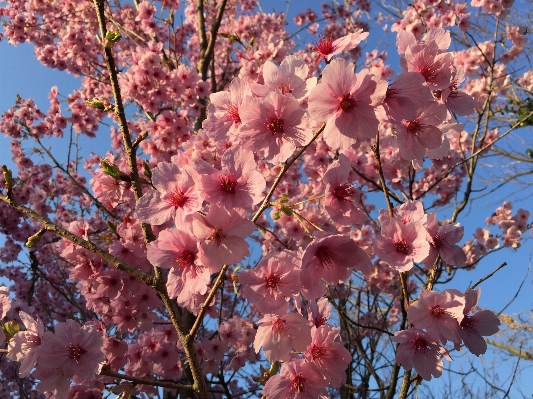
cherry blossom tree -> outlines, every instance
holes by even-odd
[[[413,397],[419,388],[431,392],[444,372],[459,373],[473,359],[489,355],[492,346],[528,360],[509,338],[525,324],[478,306],[484,282],[505,267],[505,263],[461,292],[457,281],[482,266],[494,269],[492,252],[518,250],[532,231],[528,209],[514,209],[511,197],[487,213],[486,226],[473,225],[466,213],[494,158],[530,162],[533,152],[520,154],[506,143],[533,123],[533,71],[528,61],[528,30],[513,18],[522,10],[510,0],[426,1],[382,5],[388,13],[372,9],[369,1],[324,2],[318,10],[306,9],[291,20],[285,12],[270,12],[256,0],[187,1],[167,0],[58,0],[54,2],[7,0],[0,3],[1,39],[13,45],[29,42],[42,65],[80,77],[80,88],[68,94],[51,87],[47,112],[32,99],[19,98],[0,118],[0,131],[9,139],[14,167],[3,165],[0,180],[0,231],[5,238],[0,254],[0,353],[1,397],[75,399],[118,396],[125,398],[376,398]],[[494,387],[488,382],[495,374],[464,371],[462,383]],[[97,139],[102,153],[79,156],[78,137]],[[68,158],[58,158],[55,149],[67,138]],[[492,195],[504,183],[485,188]],[[519,370],[517,362],[507,395]]]

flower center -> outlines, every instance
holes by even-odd
[[[181,189],[176,189],[176,190],[172,192],[170,198],[166,199],[168,204],[177,208],[181,208],[185,206],[185,205],[189,199],[184,193]]]
[[[415,135],[422,129],[422,125],[417,121],[416,120],[408,123],[407,128],[408,133]]]
[[[413,347],[413,349],[418,353],[425,353],[427,350],[427,346],[428,346],[427,342],[424,338],[418,336],[412,341]]]
[[[282,319],[278,318],[273,324],[272,327],[273,333],[276,334],[280,335],[281,334],[285,331],[287,330],[286,322]]]
[[[353,186],[347,183],[346,183],[334,189],[333,193],[335,197],[339,200],[341,200],[350,201],[349,197],[352,197],[354,194]]]
[[[292,381],[292,388],[296,390],[299,393],[304,391],[304,385],[306,381],[303,377],[302,374],[299,374],[293,378]]]
[[[324,269],[328,269],[332,267],[333,265],[332,255],[331,253],[326,247],[320,246],[316,251],[315,255],[319,260],[321,264]]]
[[[265,284],[267,288],[272,289],[277,289],[279,284],[280,284],[281,278],[281,277],[275,274],[270,274],[269,276],[265,276]]]
[[[460,324],[463,329],[470,330],[475,329],[477,322],[473,317],[468,316],[464,316]]]
[[[396,242],[395,246],[396,248],[396,252],[399,253],[406,255],[408,254],[409,247],[405,240],[401,240],[401,241]]]
[[[333,53],[338,47],[333,45],[333,40],[334,42],[332,35],[330,35],[328,39],[322,35],[321,35],[319,40],[314,46],[314,50],[320,53],[321,55],[326,56]]]
[[[311,356],[312,356],[313,360],[318,360],[322,358],[326,353],[326,351],[324,347],[314,344],[313,344],[309,352],[310,352]]]
[[[446,244],[445,238],[438,234],[437,235],[433,237],[434,246],[438,248]]]
[[[267,123],[267,127],[269,131],[273,134],[282,133],[284,133],[283,127],[284,125],[284,120],[282,119],[276,118]]]
[[[196,257],[196,255],[192,252],[187,250],[182,252],[179,256],[174,259],[177,264],[182,268],[187,268],[193,265],[195,261]]]
[[[235,194],[238,183],[234,176],[230,172],[230,174],[220,176],[220,181],[222,188],[223,191],[229,194]]]
[[[441,306],[436,306],[431,309],[431,313],[432,317],[437,318],[435,319],[440,319],[446,314],[445,310],[440,307]]]
[[[241,120],[239,115],[238,108],[235,104],[232,103],[228,108],[227,111],[229,118],[235,122],[236,123],[241,123]]]
[[[226,238],[227,235],[222,232],[223,231],[215,227],[212,231],[211,238],[217,245],[220,245],[222,240],[222,239]]]
[[[355,108],[355,102],[353,98],[352,98],[350,94],[345,94],[342,98],[338,100],[339,102],[339,107],[343,112],[347,112]]]
[[[73,360],[77,363],[79,363],[81,356],[88,352],[86,350],[78,345],[74,345],[70,344],[67,348],[69,352],[69,358]]]

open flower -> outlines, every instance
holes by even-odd
[[[371,138],[376,135],[379,123],[376,113],[376,107],[384,100],[387,89],[387,82],[376,77],[367,70],[363,70],[354,75],[354,66],[343,59],[335,59],[323,70],[321,82],[311,90],[309,97],[309,113],[312,118],[320,123],[327,121],[323,134],[324,141],[334,149],[346,149],[357,141]]]
[[[103,345],[103,334],[92,325],[87,325],[83,326],[68,318],[65,323],[58,323],[55,327],[55,333],[48,331],[43,335],[42,344],[37,348],[39,359],[37,363],[37,370],[61,368],[64,376],[68,378],[76,376],[87,381],[93,381],[99,372],[105,361],[105,357],[101,349]]]
[[[243,295],[246,299],[254,304],[259,312],[264,313],[285,313],[287,309],[287,298],[297,293],[300,287],[300,270],[295,266],[299,260],[292,252],[286,251],[279,253],[263,258],[254,269],[245,270],[239,273],[239,281],[242,285]]]
[[[136,214],[139,219],[144,222],[156,225],[161,225],[174,218],[177,225],[180,225],[184,218],[188,215],[200,210],[203,200],[197,185],[195,183],[199,180],[196,172],[188,167],[186,167],[181,170],[174,164],[162,162],[152,171],[152,183],[157,190],[150,190],[141,197],[137,203],[136,208]]]
[[[257,99],[242,107],[240,112],[242,125],[238,133],[246,147],[255,152],[260,151],[265,151],[265,158],[272,163],[280,163],[285,161],[294,151],[297,145],[304,145],[310,137],[310,132],[307,128],[305,113],[300,107],[298,101],[290,95],[282,95],[278,90],[270,92],[264,99]]]
[[[472,315],[470,315],[477,305],[481,291],[479,288],[478,290],[468,290],[465,295],[466,303],[464,309],[464,316],[460,324],[461,327],[460,334],[466,347],[468,348],[470,352],[477,356],[485,353],[487,349],[487,345],[483,337],[495,334],[499,331],[500,320],[491,310],[482,310]]]
[[[425,380],[430,381],[432,376],[437,377],[442,376],[443,364],[441,357],[443,357],[450,361],[452,360],[447,350],[439,345],[431,335],[417,328],[412,328],[396,332],[391,340],[400,344],[396,354],[396,363],[402,366],[405,370],[410,370],[414,367],[416,371]]]
[[[297,359],[283,364],[280,374],[272,376],[267,382],[261,394],[269,399],[324,399],[328,398],[325,380],[316,366],[301,359]]]
[[[463,311],[465,307],[465,298],[458,290],[448,289],[441,293],[426,290],[422,290],[419,295],[419,300],[410,305],[407,311],[408,319],[415,327],[425,329],[432,336],[438,339],[444,344],[449,340],[456,343],[461,342],[459,324],[463,318]]]
[[[393,269],[403,272],[411,269],[415,262],[420,262],[426,258],[429,253],[429,244],[426,238],[426,231],[420,222],[412,222],[404,224],[394,218],[382,226],[381,231],[381,235],[376,236],[374,240],[374,249],[376,254],[383,260],[390,264]]]
[[[272,315],[266,315],[257,322],[262,323],[258,328],[254,342],[254,347],[257,354],[262,346],[265,357],[271,362],[278,361],[289,361],[291,358],[291,350],[303,352],[311,342],[311,333],[308,321],[299,314],[292,312],[282,316]]]
[[[321,36],[318,42],[316,42],[313,49],[319,53],[319,56],[314,64],[318,64],[323,57],[328,64],[333,56],[339,54],[344,51],[348,51],[354,48],[370,34],[360,29],[359,30],[346,36],[333,40],[331,34],[329,37]]]

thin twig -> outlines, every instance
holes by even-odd
[[[318,137],[323,131],[326,125],[326,122],[324,122],[317,131],[308,143],[304,146],[291,157],[283,166],[270,189],[264,199],[260,207],[254,215],[251,220],[251,221],[255,223],[261,215],[270,205],[270,200],[276,188],[287,171],[292,165],[303,153]]]
[[[505,262],[500,265],[493,271],[486,276],[478,280],[475,284],[468,288],[468,290],[473,290],[480,284],[486,280],[491,277],[502,268],[506,266],[507,264],[507,262]]]
[[[117,373],[111,370],[107,367],[103,367],[99,374],[102,375],[116,378],[133,382],[134,384],[155,386],[173,389],[190,391],[194,390],[193,386],[191,385],[173,383],[173,382],[160,381],[143,378],[135,377],[128,375]]]

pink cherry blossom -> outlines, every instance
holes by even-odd
[[[259,171],[252,152],[241,147],[227,149],[221,160],[222,170],[218,170],[208,164],[203,159],[198,159],[195,164],[195,168],[199,173],[201,185],[201,191],[207,201],[220,204],[228,209],[236,208],[243,208],[247,210],[252,206],[258,203],[262,198],[263,191],[266,185],[265,179]]]
[[[371,264],[367,254],[349,237],[344,235],[332,235],[316,239],[306,248],[301,261],[301,272],[300,276],[303,287],[309,290],[314,290],[323,281],[329,284],[336,284],[341,283],[348,279],[354,269],[359,270],[365,273],[370,270]]]
[[[321,375],[319,370],[316,366],[301,359],[297,359],[283,364],[280,374],[272,376],[267,382],[263,390],[262,395],[269,399],[325,399],[329,397],[325,388],[325,379]]]
[[[367,216],[360,208],[361,201],[363,193],[353,185],[347,182],[348,177],[351,171],[351,165],[350,161],[344,154],[340,154],[338,160],[333,162],[328,168],[322,180],[326,186],[326,191],[324,201],[324,207],[334,222],[347,226],[354,224],[359,225],[367,220]]]
[[[204,121],[203,126],[209,136],[216,140],[220,140],[228,133],[235,134],[241,125],[240,107],[244,105],[248,99],[252,99],[252,94],[248,82],[244,79],[234,78],[229,86],[228,91],[221,91],[216,93],[212,93],[209,97],[211,103],[208,109],[209,113],[208,118]]]
[[[409,33],[398,36],[398,47],[405,49],[402,61],[402,67],[404,71],[420,73],[425,79],[431,90],[445,89],[450,83],[453,64],[453,54],[442,52],[449,47],[450,42],[449,33],[440,28],[436,28],[429,32],[424,41],[417,42],[413,35],[407,40],[405,40]]]
[[[332,308],[327,298],[319,298],[316,302],[314,300],[310,301],[308,307],[308,320],[313,323],[314,326],[318,328],[319,327],[326,324],[327,320],[329,319]]]
[[[415,118],[418,109],[423,107],[427,103],[433,101],[433,97],[429,89],[422,84],[426,81],[419,73],[413,72],[404,72],[395,79],[388,87],[383,105],[387,114],[390,119],[399,120],[411,120]]]
[[[200,210],[203,202],[200,192],[196,184],[199,180],[195,171],[188,167],[184,167],[181,171],[176,165],[168,163],[162,162],[152,171],[152,183],[157,190],[150,190],[137,202],[136,209],[136,215],[142,221],[157,225],[161,225],[174,218],[176,224],[180,224],[186,216]]]
[[[273,254],[262,259],[254,269],[245,270],[239,273],[239,281],[242,285],[241,288],[244,296],[248,301],[253,303],[259,312],[266,314],[279,314],[287,312],[287,299],[298,292],[300,287],[300,270],[295,266],[298,262],[298,258],[292,253],[288,251],[284,251],[280,253]]]
[[[396,363],[408,370],[415,368],[416,372],[426,380],[430,381],[432,376],[437,377],[442,376],[443,364],[441,357],[443,357],[450,361],[452,360],[445,348],[441,347],[431,335],[417,328],[412,328],[396,332],[391,340],[400,344],[396,354]]]
[[[266,61],[263,67],[263,76],[265,85],[253,84],[252,89],[254,93],[262,97],[266,97],[271,90],[279,90],[283,95],[287,94],[291,94],[296,100],[301,101],[308,95],[309,90],[316,86],[317,82],[315,77],[307,79],[309,68],[303,57],[290,55],[285,57],[278,68],[272,61]]]
[[[312,341],[304,353],[304,355],[307,361],[316,365],[327,380],[328,387],[339,388],[346,380],[346,369],[353,358],[350,353],[344,346],[340,338],[340,328],[335,328],[325,325],[312,329]]]
[[[8,288],[4,286],[0,286],[0,320],[4,318],[11,307],[11,300],[9,296],[9,290]]]
[[[231,265],[241,261],[245,257],[249,255],[248,244],[244,239],[253,232],[255,225],[244,217],[244,212],[239,212],[234,209],[228,210],[218,205],[211,205],[209,211],[205,217],[198,214],[194,215],[192,223],[192,229],[194,236],[201,240],[200,246],[201,250],[200,257],[202,263],[208,267],[212,273],[219,271],[223,264]]]
[[[419,295],[418,301],[416,301],[407,309],[408,319],[416,328],[425,329],[433,337],[439,340],[444,344],[449,340],[456,343],[461,342],[459,323],[463,320],[463,311],[465,307],[465,297],[457,290],[448,289],[440,293],[426,290],[422,290]]]
[[[298,102],[290,95],[283,95],[277,90],[269,93],[265,98],[252,101],[242,107],[240,111],[242,125],[238,133],[246,147],[255,152],[264,150],[266,159],[273,163],[280,163],[286,161],[298,145],[306,144],[312,133],[307,127],[305,113],[300,107]]]
[[[370,74],[368,70],[363,70],[355,75],[353,65],[342,59],[335,59],[323,70],[321,82],[311,90],[309,97],[309,115],[319,123],[327,122],[323,135],[325,141],[331,148],[346,148],[355,143],[357,139],[362,140],[375,137],[379,123],[375,113],[376,107],[384,100],[387,89],[387,81],[379,79]]]
[[[464,267],[466,260],[466,255],[461,247],[456,244],[462,239],[464,232],[464,227],[458,224],[460,223],[439,225],[435,214],[428,214],[426,227],[427,231],[431,238],[429,255],[423,262],[426,266],[428,268],[432,267],[438,255],[449,265]]]
[[[328,64],[333,56],[339,54],[344,51],[348,51],[354,48],[370,34],[360,29],[359,30],[346,36],[333,40],[331,34],[328,39],[327,37],[321,36],[319,41],[315,44],[313,49],[319,53],[319,57],[314,64],[318,64],[323,57]]]
[[[36,363],[38,358],[38,353],[37,349],[41,344],[42,338],[45,332],[44,330],[44,326],[40,318],[34,319],[24,311],[20,311],[19,316],[27,330],[19,332],[13,336],[9,343],[7,358],[11,360],[20,362],[19,375],[21,377],[28,377]]]
[[[407,161],[413,161],[413,165],[419,165],[416,169],[420,169],[426,150],[438,148],[442,142],[442,132],[437,126],[445,120],[447,113],[446,106],[434,102],[418,110],[415,118],[411,120],[394,121],[394,132],[398,140],[398,147],[400,151],[400,156]]]
[[[147,256],[150,262],[155,266],[167,269],[170,268],[167,284],[168,293],[171,298],[178,298],[178,303],[184,303],[190,299],[195,294],[205,294],[209,280],[210,274],[208,268],[204,267],[199,258],[199,252],[196,238],[177,230],[164,230],[159,235],[156,241],[151,242],[147,247]]]
[[[254,347],[257,354],[262,347],[265,357],[271,362],[278,361],[289,361],[291,358],[291,350],[303,352],[311,342],[311,333],[308,321],[299,314],[292,312],[282,316],[272,315],[266,315],[257,322],[261,324],[258,328],[254,342]]]
[[[374,242],[374,251],[380,258],[389,263],[392,268],[399,271],[409,271],[413,266],[413,262],[420,262],[424,260],[429,253],[430,245],[426,238],[426,231],[420,223],[414,222],[403,224],[395,219],[391,219],[388,223],[382,226],[381,231],[381,235],[375,237]]]
[[[71,319],[67,319],[65,323],[58,323],[55,327],[55,333],[47,331],[43,336],[42,343],[37,349],[39,359],[37,363],[37,370],[48,369],[61,368],[65,377],[69,378],[75,376],[88,381],[94,380],[104,363],[105,357],[101,349],[103,345],[103,334],[91,325],[82,326]]]
[[[496,315],[491,310],[482,310],[470,315],[476,307],[481,293],[481,289],[475,290],[468,290],[465,295],[465,300],[464,317],[460,324],[461,327],[460,334],[465,346],[469,349],[470,352],[477,356],[485,353],[487,349],[487,344],[482,336],[489,336],[495,334],[499,331],[500,321]]]

